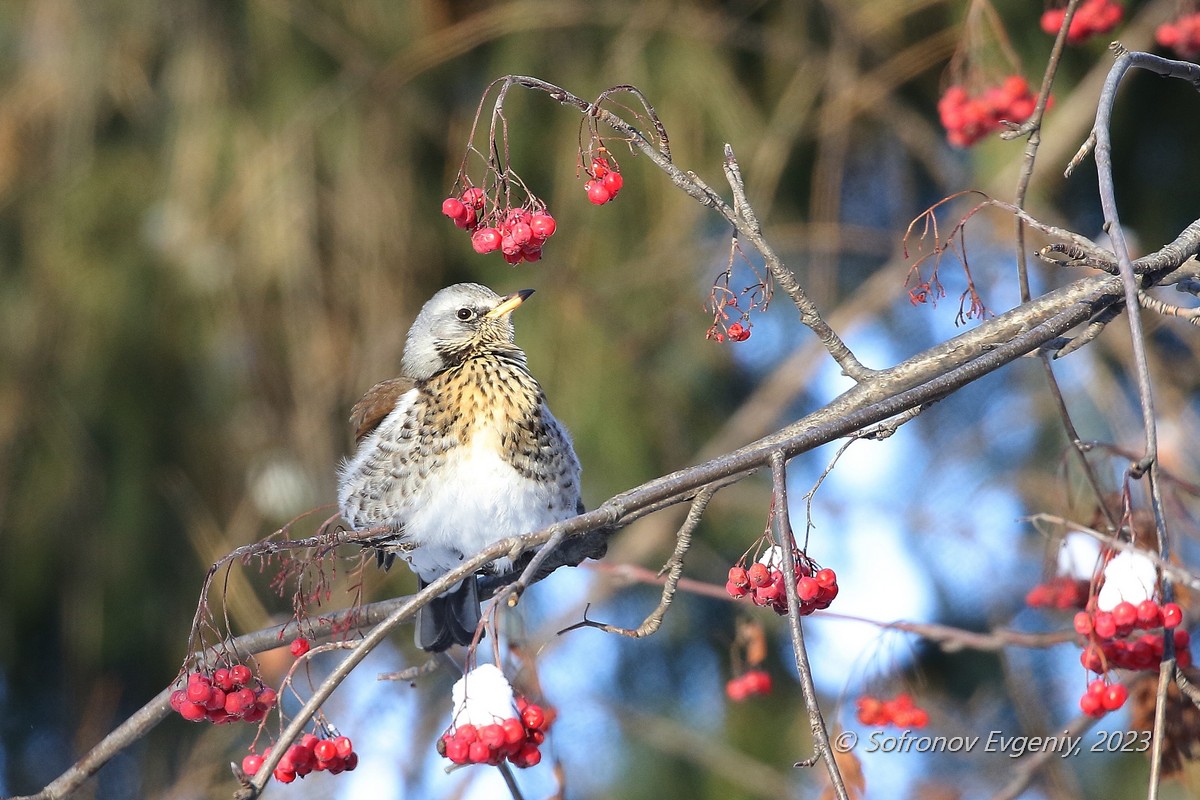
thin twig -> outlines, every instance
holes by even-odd
[[[819,705],[805,643],[800,612],[800,603],[796,588],[795,541],[789,520],[786,480],[785,455],[780,451],[775,451],[769,458],[772,480],[776,543],[782,551],[784,583],[788,601],[788,621],[793,647],[793,654],[799,674],[802,692],[808,712],[816,754],[824,763],[834,791],[839,800],[848,800],[848,795]]]
[[[1200,327],[1200,308],[1183,308],[1160,300],[1139,289],[1138,300],[1142,306],[1165,316],[1172,316],[1183,320],[1195,326]]]
[[[666,575],[659,604],[637,628],[630,629],[586,619],[586,612],[582,621],[561,630],[560,634],[582,627],[594,627],[606,632],[618,634],[633,638],[642,638],[657,632],[661,625],[666,612],[673,600],[681,578],[684,564],[684,557],[691,545],[692,534],[700,522],[710,500],[715,492],[715,488],[710,486],[701,490],[694,499],[687,515],[677,534],[676,546],[670,558],[659,572],[658,577]]]

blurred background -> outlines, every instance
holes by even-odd
[[[480,94],[496,76],[533,74],[589,99],[616,83],[639,86],[667,126],[675,161],[722,191],[721,145],[732,143],[768,237],[867,366],[886,367],[952,334],[962,272],[945,266],[946,299],[934,307],[909,304],[900,239],[910,220],[947,194],[973,187],[1012,200],[1025,143],[991,139],[967,152],[948,146],[935,107],[965,33],[963,0],[500,2],[348,0],[7,0],[0,12],[0,795],[33,793],[176,677],[206,566],[314,507],[331,514],[336,464],[349,450],[348,409],[368,386],[397,372],[404,334],[418,307],[438,288],[460,280],[539,291],[516,319],[518,339],[583,460],[587,504],[753,439],[832,398],[849,386],[779,298],[741,344],[706,342],[706,298],[729,260],[729,230],[639,157],[618,149],[626,186],[613,204],[591,207],[581,189],[579,116],[540,95],[514,90],[506,106],[513,166],[559,220],[542,262],[514,268],[480,255],[439,210],[455,180]],[[612,565],[660,566],[672,549],[677,509],[648,518],[617,536],[605,563],[553,576],[521,604],[545,699],[560,710],[546,762],[517,776],[531,798],[553,794],[560,764],[568,797],[816,797],[820,773],[791,768],[812,751],[785,630],[773,614],[755,615],[767,628],[774,694],[733,705],[723,695],[740,604],[685,592],[656,636],[637,641],[586,630],[553,635],[582,616],[635,627],[657,602],[658,587],[627,581]],[[974,628],[1063,629],[1070,618],[1024,609],[1023,596],[1053,562],[1053,544],[1022,517],[1042,510],[1090,521],[1095,501],[1064,463],[1065,438],[1036,361],[1011,366],[935,406],[889,441],[854,445],[813,500],[809,554],[837,570],[843,590],[832,611],[880,622],[901,618]],[[943,735],[1056,732],[1073,716],[1086,680],[1075,648],[945,653],[912,637],[830,615],[808,623],[819,687],[830,722],[854,728],[853,697],[912,691]],[[442,773],[431,744],[448,722],[450,676],[429,677],[414,688],[374,678],[419,662],[406,629],[341,688],[326,711],[362,754],[360,770],[270,789],[297,797],[500,796],[494,770]],[[1117,105],[1115,162],[1123,218],[1142,253],[1172,239],[1200,210],[1200,101],[1183,82],[1133,76]],[[169,719],[105,768],[78,797],[225,797],[235,788],[226,765],[244,754],[252,733]],[[1036,217],[1097,237],[1102,221],[1090,161],[1068,182],[1061,169],[1086,136],[1109,59],[1102,40],[1066,53],[1029,197]],[[1142,438],[1122,324],[1057,367],[1082,437],[1135,447]],[[1197,481],[1197,335],[1183,322],[1149,320],[1166,467]],[[983,796],[1007,782],[1013,761],[997,755],[861,755],[869,798]],[[696,537],[684,574],[715,587],[766,526],[769,488],[761,477],[719,493]],[[997,30],[964,51],[977,84],[1018,72],[1037,87],[1053,40],[1039,29],[1042,3],[994,3],[1019,64],[996,58]],[[1143,797],[1149,768],[1140,754],[1056,759],[1032,797]],[[1016,304],[1012,221],[984,213],[968,228],[972,274],[992,312]],[[256,568],[234,569],[225,602],[235,634],[255,630],[291,614]],[[1180,11],[1176,2],[1129,3],[1119,37],[1131,48],[1153,48],[1153,28]],[[804,499],[833,454],[828,448],[792,462],[793,521],[805,528]],[[412,590],[411,575],[368,575],[368,600]],[[1169,510],[1182,539],[1195,529],[1194,503],[1172,492]],[[1122,459],[1096,458],[1107,489],[1117,489]],[[1076,276],[1035,267],[1036,292]],[[740,265],[733,284],[754,281]],[[330,608],[351,602],[335,589]]]

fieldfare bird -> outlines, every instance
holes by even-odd
[[[342,516],[356,532],[380,527],[392,534],[378,552],[385,568],[399,554],[417,574],[422,588],[479,551],[503,538],[533,532],[582,512],[579,464],[567,432],[551,414],[541,388],[528,369],[525,353],[516,345],[510,314],[534,292],[527,289],[502,297],[483,285],[464,283],[441,289],[424,305],[407,333],[400,376],[377,384],[354,406],[350,420],[355,429],[356,453],[340,467],[338,500]],[[481,616],[475,575],[470,576],[417,613],[416,642],[423,650],[435,652],[472,641]],[[508,572],[514,566],[504,557],[492,563],[491,572]]]

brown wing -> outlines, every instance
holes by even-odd
[[[413,379],[401,376],[383,381],[371,387],[353,407],[349,421],[353,427],[356,445],[380,424],[383,419],[393,410],[399,397],[415,386]]]

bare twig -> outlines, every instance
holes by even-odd
[[[654,634],[660,627],[666,612],[672,602],[682,575],[684,558],[691,544],[692,535],[699,523],[715,491],[714,487],[705,487],[696,495],[686,518],[678,532],[676,545],[671,557],[657,575],[660,577],[666,575],[659,604],[637,628],[630,629],[586,619],[586,611],[584,620],[561,630],[560,634],[581,627],[594,627],[609,633],[614,633],[634,638],[641,638]]]
[[[1143,291],[1139,290],[1138,299],[1142,306],[1165,316],[1172,316],[1183,320],[1195,326],[1200,327],[1200,308],[1182,308],[1157,299]]]
[[[795,541],[789,520],[786,480],[785,457],[781,451],[776,451],[769,456],[772,479],[776,542],[782,553],[784,584],[788,601],[788,622],[792,641],[794,658],[799,673],[802,693],[807,707],[817,757],[824,763],[836,796],[841,800],[848,800],[848,794],[829,739],[829,735],[820,710],[805,644],[796,585],[797,581],[794,551]]]

